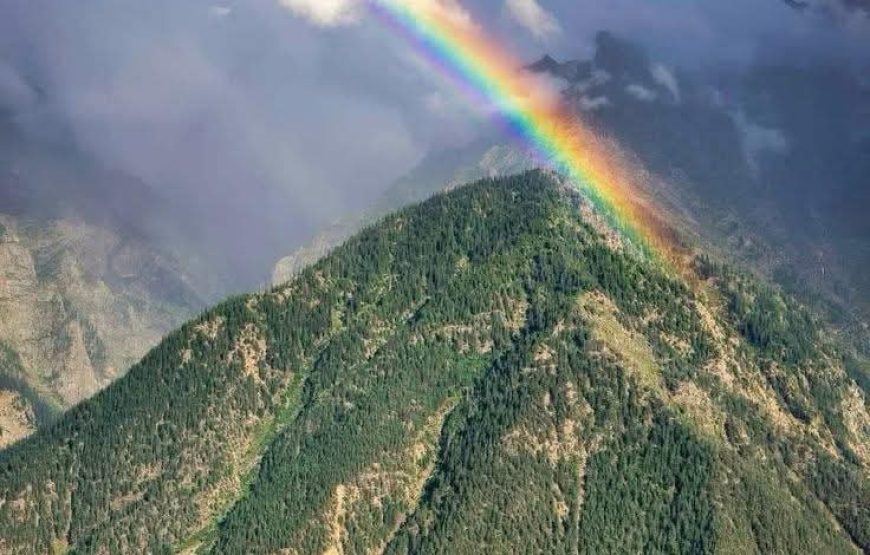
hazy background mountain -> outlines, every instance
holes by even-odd
[[[223,294],[197,267],[195,252],[182,259],[183,242],[171,248],[154,229],[172,213],[169,204],[133,178],[107,170],[59,139],[41,141],[28,138],[15,126],[9,113],[0,113],[0,345],[0,445],[6,445],[53,418],[58,413],[93,394],[119,376],[172,329]]]
[[[406,175],[397,180],[375,201],[357,212],[341,218],[316,235],[313,239],[292,253],[278,260],[272,272],[271,283],[277,285],[287,281],[309,264],[317,261],[365,226],[375,222],[384,215],[407,205],[422,201],[437,192],[449,190],[456,186],[484,178],[512,175],[532,168],[537,164],[532,154],[515,146],[502,144],[500,137],[490,136],[458,149],[448,149],[435,152],[423,159],[420,164]]]

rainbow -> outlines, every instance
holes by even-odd
[[[643,248],[659,254],[670,254],[675,247],[675,235],[653,204],[638,186],[642,174],[612,142],[592,131],[561,101],[543,93],[541,85],[522,70],[522,64],[505,48],[490,38],[478,27],[438,0],[368,0],[368,6],[377,17],[414,46],[436,67],[450,77],[475,99],[493,108],[511,131],[522,139],[581,191],[610,223]]]

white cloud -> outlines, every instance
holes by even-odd
[[[650,68],[653,79],[660,85],[670,92],[673,98],[673,100],[679,103],[681,98],[679,85],[677,80],[673,73],[665,66],[661,64],[655,64]]]
[[[210,16],[217,18],[223,18],[229,16],[232,12],[232,8],[228,6],[214,5],[209,7],[208,11]]]
[[[594,111],[604,107],[610,106],[611,104],[610,100],[605,96],[587,97],[586,95],[582,95],[579,99],[580,108],[585,111]]]
[[[610,81],[612,77],[606,70],[596,69],[591,72],[590,78],[577,82],[573,86],[574,90],[581,93],[585,93]]]
[[[754,175],[758,175],[763,156],[768,153],[783,155],[788,153],[790,147],[788,139],[780,129],[763,127],[749,120],[741,109],[731,115],[734,122],[741,135],[743,150],[746,161]]]
[[[279,4],[297,15],[319,26],[330,27],[351,24],[357,22],[363,13],[366,4],[373,0],[278,0]],[[456,25],[473,25],[471,15],[462,6],[458,0],[402,0],[403,4],[412,8],[426,11],[439,17],[447,19]]]
[[[538,38],[544,38],[561,32],[561,28],[553,15],[541,7],[536,0],[506,0],[505,5],[508,12],[515,21],[527,29]]]
[[[658,96],[656,92],[640,84],[630,84],[625,88],[626,92],[638,100],[646,102],[651,102],[657,99]]]
[[[351,23],[357,19],[361,2],[357,0],[278,0],[280,4],[295,14],[308,20],[317,25],[324,26],[333,26]]]

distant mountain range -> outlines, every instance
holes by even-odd
[[[422,201],[437,192],[449,190],[459,185],[483,178],[505,176],[518,173],[533,168],[535,163],[528,153],[513,146],[499,144],[496,138],[482,138],[460,149],[439,151],[428,156],[412,171],[395,182],[371,205],[358,213],[340,219],[319,234],[311,241],[277,262],[273,270],[271,280],[272,284],[280,284],[290,279],[309,264],[317,261],[365,226],[373,223],[387,213],[407,205]]]
[[[685,72],[654,62],[637,46],[602,32],[592,59],[561,62],[547,55],[528,69],[550,75],[562,81],[568,99],[587,122],[613,137],[650,170],[659,199],[677,214],[685,231],[711,249],[754,268],[827,313],[866,351],[870,292],[868,227],[863,208],[870,204],[865,176],[870,174],[870,122],[867,80],[846,70],[805,64]],[[28,399],[42,398],[52,413],[88,396],[120,374],[163,335],[206,304],[236,289],[195,247],[182,241],[184,216],[174,213],[173,203],[134,178],[105,167],[74,148],[63,129],[46,130],[38,140],[22,133],[10,114],[0,112],[0,222],[6,230],[0,240],[0,254],[8,261],[0,271],[0,286],[7,288],[0,320],[0,342],[21,361],[3,369],[7,384],[27,384],[0,390],[0,444],[31,431],[38,419]],[[343,218],[274,266],[272,283],[282,283],[387,212],[461,183],[520,172],[536,164],[523,149],[490,135],[462,148],[433,153],[364,212]],[[107,361],[83,348],[109,351]]]

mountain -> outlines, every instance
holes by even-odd
[[[142,357],[162,337],[204,307],[211,292],[205,281],[192,277],[192,268],[141,225],[143,215],[160,211],[165,204],[141,182],[105,168],[59,139],[35,139],[22,132],[12,115],[0,111],[0,448],[22,438],[61,412],[104,387]]]
[[[274,290],[230,299],[170,335],[122,378],[36,434],[0,453],[0,551],[8,553],[216,553],[481,552],[854,553],[870,549],[870,416],[865,405],[870,376],[866,362],[848,355],[813,315],[777,289],[699,254],[682,269],[650,257],[612,233],[578,194],[548,173],[537,171],[454,189],[384,218]]]

